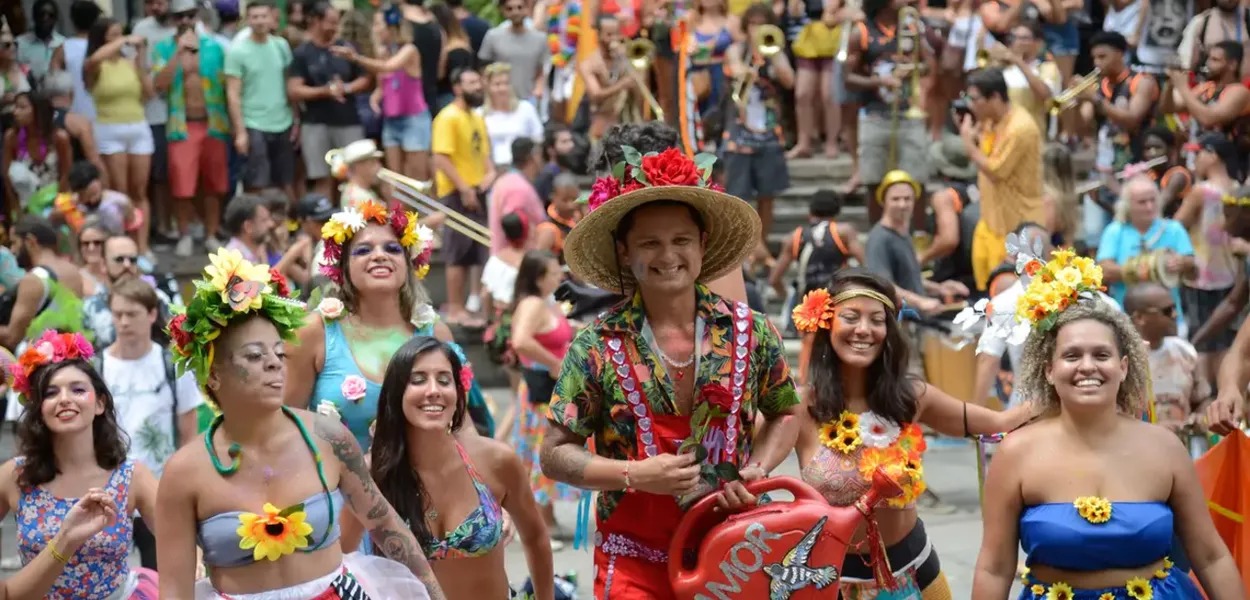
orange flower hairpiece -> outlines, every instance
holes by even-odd
[[[26,400],[30,391],[30,379],[34,372],[45,365],[76,359],[89,360],[94,356],[93,346],[79,333],[59,333],[54,330],[47,330],[23,352],[16,363],[9,365],[9,369],[12,379],[11,388]]]
[[[792,319],[797,331],[804,333],[811,333],[821,329],[830,329],[834,313],[832,299],[827,289],[820,288],[807,293],[799,304],[792,310]]]
[[[881,302],[892,314],[896,309],[895,304],[889,297],[874,290],[863,288],[854,288],[843,291],[831,298],[828,290],[824,288],[819,288],[807,293],[802,300],[792,311],[792,319],[797,331],[804,333],[811,333],[821,329],[830,329],[832,324],[834,307],[848,300],[858,297],[866,297]]]

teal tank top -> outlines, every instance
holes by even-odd
[[[355,361],[339,321],[328,319],[325,323],[325,358],[323,367],[317,377],[309,403],[309,409],[316,412],[323,401],[332,403],[344,423],[356,438],[363,452],[368,453],[371,445],[370,428],[376,419],[382,383],[372,381],[365,377]],[[350,400],[344,395],[343,384],[350,377],[357,377],[364,381],[364,396]],[[468,393],[468,403],[471,408],[485,408],[484,398],[475,379]],[[413,337],[434,335],[434,322],[415,330]],[[468,360],[462,348],[453,342],[449,344],[463,364],[467,364]],[[483,411],[469,410],[470,414],[477,412],[485,412],[487,421],[491,420],[487,409]],[[493,423],[488,423],[487,430],[493,430]],[[396,346],[390,353],[397,352],[400,346]]]

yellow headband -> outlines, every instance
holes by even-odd
[[[865,288],[856,288],[843,291],[832,298],[831,303],[835,307],[850,299],[858,297],[867,297],[878,301],[884,305],[888,310],[892,312],[896,310],[894,303],[887,296],[877,291]]]
[[[1238,206],[1245,207],[1250,206],[1250,197],[1235,197],[1231,195],[1223,195],[1222,200],[1223,204],[1231,206]]]
[[[822,287],[806,294],[803,299],[792,311],[792,319],[797,330],[804,333],[810,333],[818,330],[831,328],[834,307],[856,297],[868,297],[881,303],[892,313],[896,311],[895,305],[889,297],[877,291],[865,288],[856,288],[845,290],[831,298],[828,291]]]

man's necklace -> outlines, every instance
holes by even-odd
[[[695,318],[694,347],[689,357],[683,361],[677,361],[666,355],[655,336],[650,324],[644,320],[642,332],[644,338],[655,351],[660,358],[662,363],[672,368],[674,380],[679,382],[684,379],[686,371],[697,359],[700,353],[699,349],[704,327],[704,322],[702,318]]]

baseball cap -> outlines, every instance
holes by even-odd
[[[296,209],[296,216],[301,219],[310,219],[316,221],[326,221],[339,210],[326,196],[316,193],[309,193],[302,198],[298,203]]]

